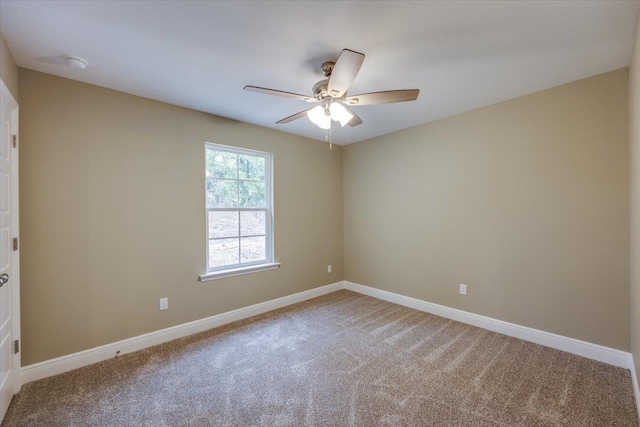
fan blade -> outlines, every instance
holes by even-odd
[[[245,86],[244,90],[271,95],[279,96],[284,97],[296,99],[308,102],[319,102],[315,98],[299,94],[282,91],[271,89],[253,86]]]
[[[353,118],[347,123],[350,127],[354,127],[359,125],[363,123],[362,119],[352,110],[346,107],[345,108],[349,113],[353,115]]]
[[[416,100],[419,94],[419,89],[413,89],[411,90],[402,90],[384,91],[350,96],[346,98],[344,102],[349,105],[373,105],[391,103],[403,102]]]
[[[343,49],[336,62],[329,78],[328,87],[328,93],[334,97],[341,97],[349,88],[359,71],[365,58],[364,54],[347,49]]]
[[[309,109],[302,111],[290,116],[283,119],[275,123],[280,124],[285,124],[303,117],[307,114],[307,112],[311,110],[312,109]]]

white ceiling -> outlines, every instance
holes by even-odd
[[[333,131],[334,142],[348,144],[629,65],[639,1],[592,1],[350,2],[300,1],[295,2],[111,1],[5,1],[0,2],[0,29],[20,66],[324,141],[325,133],[305,118],[283,126],[274,122],[309,107],[305,102],[242,91],[247,84],[311,95],[311,86],[323,78],[319,66],[326,60],[335,59],[343,47],[365,53],[364,65],[348,93],[352,94],[395,89],[421,89],[420,98],[415,102],[388,105],[353,107],[365,122],[357,128],[338,128]],[[66,54],[82,57],[91,65],[84,71],[67,68],[59,57]]]

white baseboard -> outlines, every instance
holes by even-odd
[[[503,334],[571,353],[623,368],[632,369],[633,362],[630,353],[623,351],[567,337],[511,323],[433,303],[354,283],[345,281],[345,289],[346,289],[401,305]]]
[[[483,316],[370,287],[346,281],[342,281],[284,297],[187,323],[105,345],[23,367],[21,373],[23,384],[62,373],[114,357],[118,351],[122,355],[220,326],[330,293],[342,289],[346,289],[394,303],[507,335],[631,370],[636,399],[640,414],[640,393],[632,357],[630,353],[575,339]]]
[[[639,422],[640,424],[640,388],[636,371],[633,356],[631,356],[631,365],[630,369],[632,380],[633,386],[636,405],[637,413]]]
[[[26,366],[21,368],[22,384],[62,373],[114,357],[118,351],[122,355],[220,326],[232,322],[247,318],[303,301],[333,292],[344,288],[344,282],[337,282],[332,284],[246,307],[142,335],[56,358]]]

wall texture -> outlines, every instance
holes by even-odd
[[[628,69],[622,69],[344,147],[344,220],[345,280],[627,351],[630,347],[629,308],[629,220]],[[459,295],[459,284],[468,284],[468,296]]]
[[[341,280],[347,280],[624,350],[630,350],[630,324],[638,338],[638,291],[634,295],[633,321],[629,312],[629,196],[628,129],[632,136],[632,197],[638,207],[638,56],[636,52],[628,85],[628,71],[623,69],[342,148],[330,149],[323,143],[20,68],[22,320],[23,366]],[[273,152],[275,161],[275,239],[278,270],[201,283],[196,280],[205,267],[204,204],[204,140]],[[159,312],[157,299],[168,295],[171,309]],[[469,285],[467,297],[457,294],[460,282]],[[627,97],[630,92],[631,120],[628,124]],[[326,274],[326,264],[333,264],[333,273]]]
[[[18,96],[18,78],[19,72],[17,66],[2,34],[0,32],[0,77],[16,100],[19,101]]]
[[[25,69],[20,69],[20,147],[22,307],[22,366],[343,280],[342,189],[342,148],[291,135]],[[268,151],[274,153],[275,253],[280,269],[201,283],[197,281],[205,266],[204,141]],[[169,310],[160,312],[158,306],[159,297],[169,297]],[[333,265],[333,273],[327,274],[327,264]]]
[[[634,46],[629,71],[629,104],[630,154],[631,186],[630,190],[631,198],[631,346],[637,373],[640,381],[640,13],[639,11]]]

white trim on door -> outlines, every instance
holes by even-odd
[[[18,135],[18,148],[12,149],[12,165],[13,167],[11,181],[11,202],[12,222],[11,226],[12,232],[12,238],[18,238],[18,251],[11,251],[11,261],[13,268],[11,280],[14,286],[12,290],[11,313],[13,325],[12,336],[14,340],[18,340],[21,344],[20,331],[20,265],[19,214],[19,105],[1,78],[0,78],[0,94],[7,99],[12,110],[12,134]],[[22,384],[21,365],[21,353],[13,352],[12,359],[15,376],[14,383],[15,385],[14,394],[19,392]]]

